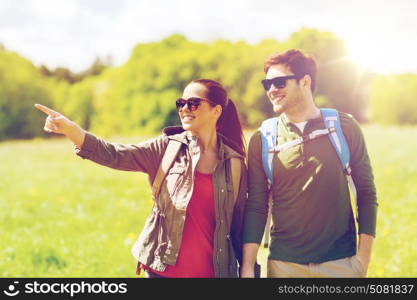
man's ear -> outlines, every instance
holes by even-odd
[[[310,75],[306,74],[301,80],[300,78],[300,83],[303,88],[306,88],[310,89],[311,87],[312,81]]]

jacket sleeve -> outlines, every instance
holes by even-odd
[[[108,142],[92,134],[87,132],[83,143],[80,149],[76,148],[76,154],[84,159],[88,159],[101,165],[103,165],[114,169],[128,171],[137,171],[146,173],[153,177],[158,167],[168,143],[168,139],[164,134],[158,137],[138,144],[120,144]]]
[[[248,154],[248,198],[246,204],[244,217],[243,238],[243,243],[255,243],[259,244],[261,243],[266,223],[268,211],[268,182],[263,167],[262,161],[260,132],[256,131],[252,136],[249,143]]]
[[[352,173],[352,178],[354,182],[357,193],[358,218],[359,230],[359,234],[363,233],[375,236],[376,230],[377,206],[378,206],[373,173],[363,134],[361,129],[357,121],[349,115],[343,114],[341,117],[341,123],[350,151],[350,162]]]
[[[237,195],[236,203],[234,207],[232,223],[232,231],[231,229],[233,247],[235,251],[236,257],[240,265],[242,265],[242,240],[243,222],[244,212],[247,196],[247,171],[245,163],[242,159],[241,161],[241,172],[239,188],[238,197]]]

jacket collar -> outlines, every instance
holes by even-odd
[[[192,142],[197,140],[197,137],[191,135],[190,132],[185,131],[181,126],[170,126],[163,129],[163,134],[166,135],[169,140],[175,140],[182,143],[186,144],[188,146]],[[224,143],[224,136],[218,134],[219,150],[219,157],[223,159],[235,158],[233,157],[244,159],[244,156],[243,156],[229,146]]]

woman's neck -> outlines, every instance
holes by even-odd
[[[190,134],[197,137],[197,142],[200,147],[201,151],[201,153],[217,152],[217,133],[215,129],[211,130],[203,130],[200,132],[191,131]]]

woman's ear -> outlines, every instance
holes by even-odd
[[[215,109],[216,116],[220,117],[222,113],[222,109],[221,105],[217,105],[216,104]]]

